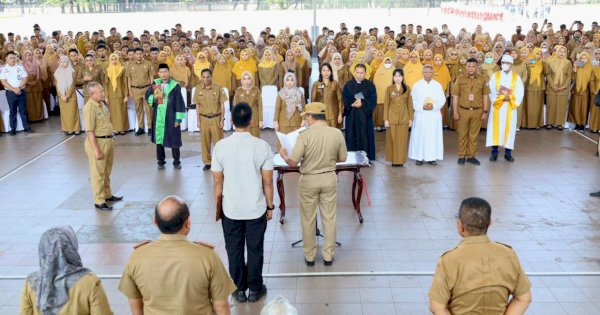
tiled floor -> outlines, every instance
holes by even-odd
[[[362,204],[365,223],[360,225],[351,207],[350,193],[351,177],[345,173],[339,176],[338,240],[343,244],[337,249],[335,265],[326,269],[320,262],[312,269],[303,264],[301,248],[291,248],[290,243],[300,238],[296,174],[285,176],[288,210],[284,226],[272,219],[266,233],[265,274],[341,271],[408,272],[432,272],[439,256],[460,241],[455,229],[454,215],[462,198],[473,196],[485,197],[493,205],[493,224],[489,232],[493,239],[515,247],[526,272],[600,272],[600,199],[589,197],[588,192],[600,190],[600,164],[595,155],[595,144],[572,131],[525,131],[518,132],[514,165],[500,159],[495,165],[487,161],[487,150],[483,147],[484,133],[480,135],[481,166],[456,165],[456,132],[446,130],[444,135],[446,159],[437,166],[415,166],[413,162],[400,169],[392,168],[383,160],[385,133],[376,133],[379,159],[363,172],[367,185]],[[201,169],[199,134],[184,133],[183,168],[180,172],[167,165],[167,170],[156,170],[153,147],[146,136],[139,137],[129,134],[118,138],[112,181],[115,194],[126,196],[113,212],[94,211],[88,179],[87,159],[83,150],[84,136],[68,138],[59,133],[58,119],[52,118],[46,122],[34,125],[38,133],[0,137],[0,275],[26,275],[37,268],[37,243],[42,232],[51,226],[69,224],[78,232],[83,263],[100,275],[120,274],[132,249],[131,245],[139,240],[156,238],[158,233],[151,223],[154,204],[165,195],[178,194],[189,202],[193,225],[190,238],[212,242],[225,263],[226,258],[221,227],[214,220],[211,176]],[[297,307],[300,314],[427,314],[427,294],[431,276],[371,276],[300,277],[268,277],[268,301],[281,294]],[[534,302],[527,314],[600,314],[600,276],[532,276]],[[0,314],[16,314],[23,280],[0,280]],[[118,280],[104,280],[114,314],[129,314],[126,299],[117,291]],[[233,305],[233,314],[258,314],[265,300],[255,304]],[[273,131],[264,131],[261,137],[273,144]],[[40,156],[38,155],[66,139],[63,143]],[[596,140],[598,135],[586,134]],[[1,177],[15,170],[9,177]]]

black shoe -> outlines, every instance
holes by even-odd
[[[480,165],[480,161],[478,160],[474,157],[471,157],[466,160],[467,162],[472,164],[475,165]]]
[[[24,130],[25,132],[30,133],[35,133],[35,131],[33,130],[34,129],[28,128]]]
[[[10,133],[11,137],[12,136],[16,135],[16,131],[15,130],[11,130]]]
[[[600,197],[600,191],[596,192],[593,192],[589,194],[590,196],[595,197]]]
[[[423,165],[423,161],[416,161],[416,165],[419,166]]]
[[[324,266],[331,266],[333,263],[334,260],[333,257],[331,261],[324,260]]]
[[[308,261],[305,257],[305,262],[307,266],[311,267],[315,265],[315,262],[313,261]]]
[[[497,161],[498,153],[496,152],[494,153],[493,151],[490,157],[490,161],[494,162]]]
[[[431,161],[427,162],[427,163],[432,166],[436,166],[437,164],[437,162],[435,161]]]
[[[459,158],[458,161],[458,165],[464,165],[465,163],[465,158]]]
[[[138,129],[135,133],[136,137],[137,136],[141,135],[145,133],[143,129],[139,128]]]
[[[504,157],[506,161],[510,162],[514,162],[514,158],[510,155],[506,155],[505,153]]]
[[[203,171],[207,171],[211,169],[211,165],[209,164],[207,164],[203,167]]]
[[[151,137],[152,131],[152,130],[153,129],[149,128],[147,133],[149,137],[150,135]]]
[[[397,168],[403,167],[403,164],[392,164],[392,167]]]
[[[165,168],[164,164],[158,164],[157,168],[160,170],[166,169]]]
[[[112,210],[113,208],[105,203],[101,203],[103,204],[95,204],[95,208],[99,210]]]
[[[251,302],[256,302],[260,300],[261,298],[267,294],[267,289],[265,285],[263,284],[259,291],[254,291],[250,290],[248,296],[248,301]]]
[[[116,202],[121,201],[123,200],[123,196],[114,196],[114,195],[106,199],[106,201],[111,202]]]
[[[173,164],[175,169],[181,169],[182,168],[180,163],[175,163]]]
[[[248,299],[244,291],[238,290],[236,290],[232,295],[235,300],[239,303],[245,303]]]

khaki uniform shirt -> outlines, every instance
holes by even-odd
[[[91,69],[85,65],[83,65],[78,69],[79,71],[77,74],[77,83],[82,85],[84,95],[87,95],[87,85],[92,82],[96,82],[104,86],[105,77],[105,73],[104,69],[99,66],[95,64]],[[92,78],[90,81],[84,81],[84,77],[91,74]]]
[[[66,304],[63,305],[58,314],[63,315],[79,314],[83,315],[88,314],[109,315],[113,314],[111,310],[104,290],[100,280],[95,274],[86,274],[80,279],[70,288],[68,293],[69,299]],[[42,313],[37,307],[35,288],[31,287],[29,281],[26,282],[20,298],[20,315],[41,315]]]
[[[414,119],[414,110],[412,102],[412,98],[409,90],[402,93],[397,89],[395,83],[387,88],[384,103],[384,121],[388,121],[392,125],[408,125],[410,121]]]
[[[470,108],[483,108],[483,103],[484,97],[489,97],[490,91],[488,83],[486,79],[483,75],[477,74],[471,78],[466,74],[464,75],[458,76],[455,82],[452,86],[452,90],[451,92],[452,96],[458,96],[458,103],[459,107]]]
[[[294,111],[292,116],[288,119],[286,113],[286,106],[287,108],[286,101],[279,95],[277,95],[276,102],[274,121],[279,123],[280,127],[301,127],[303,119],[300,115],[301,111],[296,108]],[[301,97],[302,108],[304,108],[305,102],[304,97]]]
[[[79,62],[76,64],[71,63],[75,74],[75,84],[79,89],[83,85],[83,81],[79,79],[79,73],[83,70],[84,64],[81,62]]]
[[[211,247],[188,241],[184,235],[174,234],[160,234],[160,240],[138,247],[134,252],[127,263],[118,289],[130,299],[143,299],[144,309],[144,315],[186,315],[190,314],[207,315],[213,315],[212,301],[227,300],[229,295],[235,291],[236,287],[233,283],[218,256]]]
[[[524,272],[513,249],[506,245],[490,241],[487,235],[466,237],[457,247],[443,254],[438,263],[429,294],[430,299],[447,306],[450,312],[455,315],[466,314],[503,314],[507,306],[509,295],[520,296],[530,292],[531,284]]]
[[[254,127],[259,126],[259,122],[263,120],[263,111],[262,96],[260,90],[256,87],[252,87],[251,90],[247,91],[240,87],[235,92],[233,104],[237,104],[241,102],[245,102],[249,104],[252,109],[252,115],[251,126]]]
[[[326,104],[326,120],[337,120],[338,113],[343,113],[343,107],[342,90],[339,84],[335,81],[331,81],[326,85],[321,82],[317,81],[313,83],[311,91],[311,100],[314,102],[321,102]]]
[[[113,135],[113,127],[111,121],[110,114],[108,108],[102,103],[98,103],[90,98],[84,107],[83,112],[83,116],[86,132],[93,132],[95,136],[108,136]]]
[[[228,98],[223,89],[220,85],[213,83],[210,88],[206,88],[203,83],[195,86],[195,91],[193,97],[193,101],[196,105],[197,113],[200,115],[205,115],[209,116],[218,114],[225,115],[222,111],[224,104]]]
[[[300,133],[292,153],[290,157],[293,161],[300,162],[300,172],[305,175],[314,174],[318,174],[326,172],[335,171],[337,161],[345,161],[347,157],[347,150],[345,140],[343,134],[339,129],[327,126],[324,121],[319,121]]]
[[[130,81],[132,87],[149,85],[154,76],[154,70],[150,62],[143,60],[140,62],[129,62],[127,65],[127,76]]]

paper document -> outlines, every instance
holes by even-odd
[[[282,148],[285,148],[289,156],[290,155],[291,155],[295,144],[299,135],[300,132],[306,129],[307,128],[303,127],[299,129],[294,131],[287,134],[283,134],[283,133],[277,131],[276,134]]]

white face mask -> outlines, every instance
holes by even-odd
[[[511,65],[507,64],[502,64],[502,70],[506,72],[507,72],[511,69]]]
[[[591,62],[593,66],[599,66],[600,64],[600,60],[592,60],[592,62]]]
[[[448,39],[446,38],[441,38],[441,41],[444,43],[448,42]]]
[[[387,69],[391,68],[392,66],[392,64],[390,64],[386,63],[385,65],[384,63],[384,67]]]

